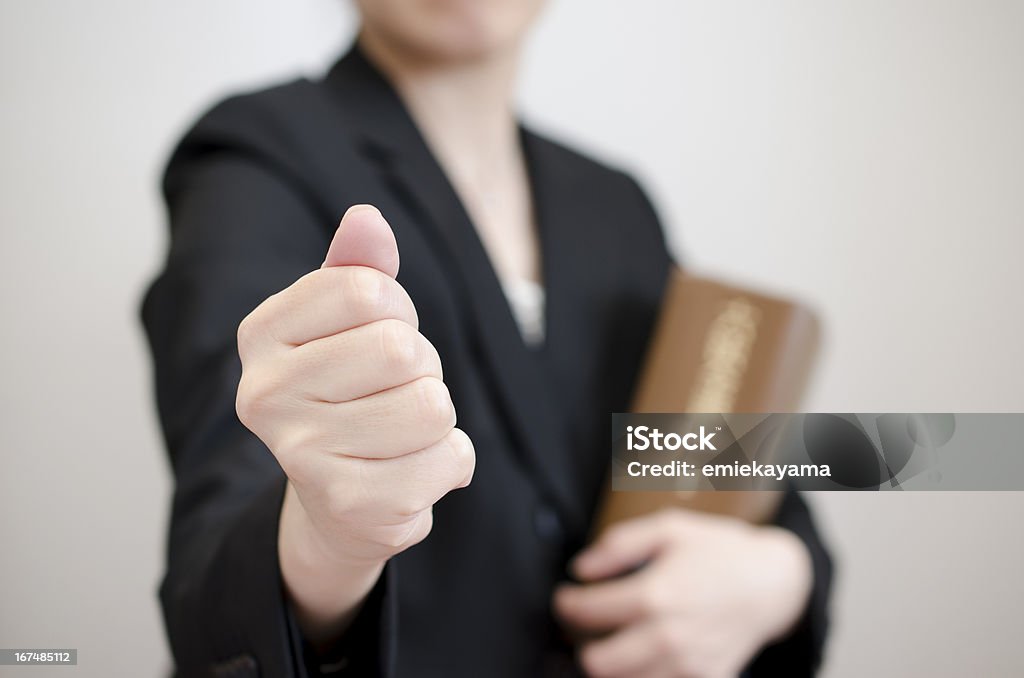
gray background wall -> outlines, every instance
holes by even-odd
[[[822,411],[1024,411],[1019,256],[1024,246],[1024,4],[1016,0],[885,0],[684,2],[555,0],[533,37],[522,87],[523,110],[537,125],[637,171],[659,203],[676,252],[695,268],[801,297],[821,309],[829,339],[806,407]],[[135,313],[144,283],[157,268],[167,238],[155,183],[165,155],[191,118],[224,93],[322,69],[349,38],[353,16],[341,0],[182,0],[178,2],[11,0],[0,4],[1,121],[0,361],[0,647],[78,647],[79,669],[0,669],[0,675],[161,675],[168,662],[156,601],[169,484],[149,395],[148,362]],[[1018,637],[1024,551],[1019,538],[1024,496],[1011,494],[812,496],[841,565],[826,676],[1018,675],[1024,658]]]

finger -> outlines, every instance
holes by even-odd
[[[619,676],[651,675],[662,662],[667,645],[676,641],[672,638],[666,638],[668,627],[653,621],[643,621],[626,627],[604,638],[587,643],[580,652],[580,662],[586,674],[592,678],[611,678]]]
[[[347,266],[321,269],[305,275],[286,289],[268,298],[239,327],[239,348],[243,355],[277,346],[290,347],[297,346],[379,320],[396,319],[417,327],[418,319],[413,302],[403,287],[392,278],[371,267]]]
[[[371,323],[337,334],[310,342],[284,353],[281,358],[285,383],[301,385],[300,397],[310,400],[338,403],[360,398],[406,384],[422,377],[443,378],[440,358],[434,346],[411,325],[394,318]]]
[[[665,513],[656,513],[612,525],[591,545],[575,557],[571,566],[575,575],[583,581],[593,581],[621,574],[635,568],[654,557],[664,546],[670,537],[673,528],[672,517]]]
[[[452,490],[468,486],[471,481],[475,466],[475,451],[469,437],[459,429],[453,429],[448,435],[430,447],[400,457],[385,459],[352,459],[348,460],[361,465],[358,476],[361,484],[359,500],[375,506],[385,502],[393,506],[395,521],[402,521],[431,507]],[[387,500],[398,492],[399,496]]]
[[[602,632],[612,630],[629,623],[635,622],[649,615],[657,604],[649,590],[651,585],[645,572],[639,572],[629,576],[602,582],[580,585],[562,585],[556,590],[554,600],[555,613],[574,630],[592,632]]]
[[[314,414],[322,423],[303,440],[295,441],[287,447],[311,449],[339,455],[372,459],[396,457],[431,446],[446,436],[455,427],[456,415],[448,389],[442,381],[433,377],[423,377],[409,383],[372,395],[342,403],[322,403],[318,406],[329,409],[323,416]]]
[[[331,267],[355,265],[373,268],[394,279],[399,269],[399,254],[394,234],[390,226],[376,207],[369,205],[354,205],[346,211],[333,238],[322,267]]]

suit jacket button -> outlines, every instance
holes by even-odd
[[[541,505],[534,510],[534,528],[537,535],[546,541],[553,542],[559,542],[563,537],[563,528],[561,520],[557,512],[549,506]]]
[[[257,678],[259,675],[259,667],[255,657],[249,654],[241,654],[224,661],[220,662],[212,667],[211,673],[217,678]]]

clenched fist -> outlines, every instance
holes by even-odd
[[[240,420],[268,446],[288,477],[279,530],[279,553],[283,579],[304,630],[313,642],[326,642],[343,630],[376,580],[387,559],[424,539],[432,527],[432,505],[451,490],[469,485],[476,460],[470,439],[459,429],[436,349],[418,331],[417,313],[409,296],[396,280],[399,258],[394,235],[379,211],[363,204],[347,210],[321,267],[264,301],[239,325],[238,342],[243,371],[236,402]]]

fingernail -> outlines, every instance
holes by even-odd
[[[362,211],[371,211],[375,212],[379,214],[381,212],[376,207],[370,204],[356,204],[349,207],[346,211],[345,215]]]

